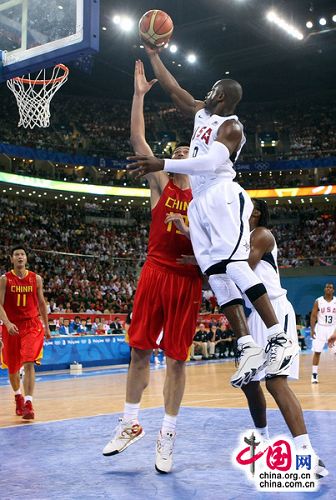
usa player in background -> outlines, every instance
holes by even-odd
[[[35,383],[35,372],[34,363],[41,359],[44,337],[51,338],[48,322],[47,309],[43,293],[42,278],[35,273],[26,269],[27,261],[27,255],[25,250],[21,245],[12,249],[10,258],[13,269],[0,277],[0,318],[3,322],[3,338],[2,361],[8,368],[10,382],[15,395],[16,409],[16,414],[27,420],[35,419],[35,415],[32,403]],[[25,373],[24,380],[24,398],[21,393],[20,384],[20,369],[23,365]],[[40,317],[42,318],[43,326],[41,322]]]
[[[324,295],[316,299],[311,314],[310,322],[311,330],[313,356],[312,367],[312,371],[311,384],[318,384],[318,367],[320,360],[320,356],[326,343],[328,342],[336,327],[336,297],[334,297],[334,287],[332,283],[326,283],[324,290]]]

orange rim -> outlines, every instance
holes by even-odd
[[[64,74],[56,78],[47,80],[37,80],[21,77],[16,77],[12,80],[27,84],[31,84],[32,83],[38,85],[46,85],[52,83],[58,83],[62,81],[68,76],[69,72],[69,68],[66,66],[62,64],[58,64],[53,68],[59,68],[63,70]]]

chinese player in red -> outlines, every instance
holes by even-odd
[[[201,298],[202,279],[197,266],[190,264],[182,264],[183,255],[192,255],[191,241],[177,229],[182,218],[187,224],[187,209],[192,197],[187,175],[175,174],[171,177],[165,172],[147,175],[151,193],[152,220],[150,229],[147,258],[142,270],[135,296],[131,323],[128,331],[129,343],[132,348],[131,362],[128,374],[124,412],[113,438],[102,451],[105,456],[113,455],[121,452],[145,434],[138,420],[138,415],[142,394],[149,381],[149,363],[153,348],[160,348],[165,351],[167,365],[166,376],[163,390],[165,411],[162,427],[157,440],[156,462],[155,467],[160,472],[166,473],[171,470],[176,421],[185,387],[185,364],[194,335]],[[131,140],[134,150],[143,154],[154,155],[146,141],[143,111],[144,96],[156,81],[147,82],[142,62],[137,60],[135,67],[135,90],[133,98],[131,118]],[[187,158],[190,147],[179,145],[174,151],[172,157],[176,159]]]
[[[8,368],[10,382],[15,394],[16,406],[16,415],[22,415],[23,419],[29,420],[34,419],[34,410],[32,404],[35,381],[35,372],[34,363],[40,359],[44,340],[44,335],[50,339],[50,333],[48,323],[47,310],[43,294],[42,277],[26,269],[27,257],[25,249],[20,245],[12,249],[10,259],[14,269],[0,277],[0,318],[3,322],[3,343],[2,358],[4,363]],[[24,365],[24,399],[21,393],[20,386],[20,367]],[[44,328],[40,320],[40,316],[43,322]]]

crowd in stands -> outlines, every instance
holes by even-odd
[[[8,257],[10,247],[18,243],[28,246],[30,269],[39,273],[43,279],[50,312],[99,313],[118,313],[130,311],[137,282],[137,278],[145,259],[150,219],[150,210],[146,207],[131,207],[125,220],[125,207],[113,206],[101,208],[93,203],[80,206],[43,199],[38,203],[22,197],[11,198],[3,196],[0,201],[1,247],[0,270],[1,274],[7,271],[10,265]],[[336,264],[336,224],[332,206],[319,208],[307,207],[303,211],[297,204],[286,207],[272,207],[271,212],[272,228],[279,246],[279,266],[292,267]],[[210,311],[214,313],[218,311],[216,302],[210,291],[205,290],[202,308],[202,312]],[[112,225],[121,220],[127,225]]]
[[[130,113],[131,101],[119,101],[105,98],[63,95],[57,94],[52,101],[51,110],[51,126],[47,129],[25,129],[17,127],[18,113],[14,97],[10,94],[5,94],[0,101],[0,142],[60,151],[124,159],[131,150],[129,141]],[[335,106],[332,99],[328,104],[318,102],[266,103],[262,104],[242,103],[239,109],[239,115],[244,126],[248,141],[241,155],[241,161],[256,161],[267,158],[289,158],[294,159],[336,155],[336,147]],[[148,100],[145,105],[146,137],[156,153],[162,153],[160,146],[171,140],[189,140],[192,134],[193,120],[185,117],[169,104],[155,102]],[[276,134],[280,144],[275,148],[261,148],[259,139],[262,133]]]

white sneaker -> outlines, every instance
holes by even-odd
[[[283,374],[291,365],[298,354],[300,350],[299,345],[295,343],[283,332],[278,334],[268,336],[268,342],[265,349],[265,352],[267,356],[267,365],[265,370],[266,374],[266,378],[271,378],[271,377]]]
[[[316,373],[312,373],[311,382],[313,384],[318,384],[318,374]]]
[[[239,364],[238,369],[235,373],[231,378],[231,385],[234,387],[240,388],[244,385],[248,384],[251,380],[253,376],[257,374],[259,371],[263,370],[266,365],[267,361],[264,350],[252,341],[244,344],[238,344],[238,350]]]
[[[173,463],[173,449],[176,436],[176,433],[167,432],[163,436],[160,430],[158,437],[156,445],[156,459],[155,468],[158,472],[163,473],[168,473],[171,471]]]
[[[313,468],[313,471],[315,475],[315,478],[319,480],[325,477],[329,474],[329,472],[322,460],[317,456],[316,457],[317,462]]]
[[[103,450],[103,456],[111,456],[120,453],[126,449],[126,448],[140,439],[146,434],[140,424],[134,421],[125,421],[125,423],[121,417],[117,426],[115,430],[115,435],[113,439],[107,444]]]
[[[156,355],[154,358],[154,363],[155,365],[159,365],[160,363],[160,361],[158,357]]]

